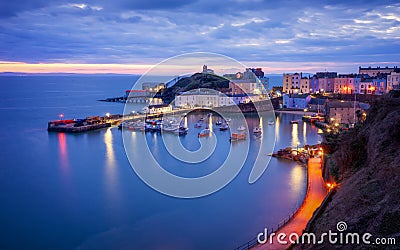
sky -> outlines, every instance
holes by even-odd
[[[359,66],[389,66],[400,65],[400,1],[365,0],[350,1],[292,1],[230,0],[226,1],[208,0],[203,1],[187,0],[167,0],[163,1],[127,0],[118,1],[102,0],[97,1],[65,0],[57,1],[35,0],[0,1],[0,72],[24,72],[125,73],[140,74],[159,62],[183,53],[200,52],[218,53],[234,58],[249,67],[262,67],[266,73],[333,71],[344,73],[357,72]]]

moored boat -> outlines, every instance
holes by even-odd
[[[198,134],[199,139],[201,137],[206,137],[211,135],[211,130],[207,128],[205,129],[204,129],[199,133]]]
[[[253,129],[253,133],[257,134],[262,133],[262,129],[260,127],[256,127],[254,128]]]
[[[246,130],[245,126],[242,125],[238,127],[237,130],[240,131],[245,131]]]
[[[246,138],[246,134],[244,133],[232,133],[230,139],[230,141],[245,140]]]
[[[219,129],[222,131],[228,130],[229,129],[229,125],[225,123],[221,125]]]

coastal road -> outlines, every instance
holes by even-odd
[[[309,190],[305,198],[303,205],[295,215],[288,223],[278,230],[273,238],[272,244],[268,243],[270,242],[269,238],[265,244],[260,244],[253,248],[258,250],[261,249],[283,249],[288,248],[289,244],[284,245],[277,242],[277,235],[284,232],[287,236],[283,240],[288,241],[288,238],[291,233],[295,233],[300,236],[303,230],[312,216],[314,211],[318,208],[324,199],[327,194],[327,191],[325,187],[325,183],[322,178],[321,158],[310,158],[308,162]]]

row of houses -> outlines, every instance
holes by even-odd
[[[229,83],[229,87],[232,95],[245,94],[253,94],[257,95],[266,94],[269,87],[269,78],[265,76],[261,68],[246,68],[245,72],[238,72],[234,74],[224,74],[223,77],[231,81]]]
[[[368,94],[381,95],[395,89],[399,89],[400,81],[400,69],[395,66],[391,68],[387,67],[382,68],[380,67],[366,67],[368,68],[359,67],[359,74],[337,74],[337,72],[318,72],[312,76],[305,76],[301,73],[288,74],[284,73],[283,76],[283,92],[289,94],[323,93],[328,92],[333,93],[354,94],[352,93],[362,94]]]
[[[369,107],[369,105],[358,102],[352,101],[347,101],[331,99],[323,98],[315,98],[308,94],[284,94],[283,97],[283,104],[284,108],[304,109],[305,110],[323,114],[327,123],[345,123],[349,124],[358,122],[360,118],[359,115],[363,113],[361,112]]]

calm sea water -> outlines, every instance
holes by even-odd
[[[81,134],[47,133],[47,120],[58,119],[58,114],[62,113],[68,118],[123,112],[123,104],[98,102],[97,100],[112,96],[121,96],[137,79],[133,76],[1,76],[0,114],[3,119],[0,134],[0,191],[0,249],[227,249],[232,249],[254,237],[266,227],[274,225],[290,213],[301,200],[305,192],[306,171],[304,167],[295,163],[272,158],[265,173],[255,184],[248,184],[248,178],[256,152],[250,155],[239,175],[223,189],[211,195],[195,199],[179,199],[160,194],[144,184],[131,168],[123,146],[121,130],[113,128]],[[316,129],[307,124],[289,125],[290,120],[300,118],[296,115],[280,114],[275,125],[268,129],[276,129],[276,148],[318,143],[320,139]],[[171,159],[154,134],[146,134],[147,141],[151,143],[157,158],[166,163],[164,168],[184,176],[191,176],[191,169],[184,169]],[[206,173],[222,162],[224,157],[214,157],[212,161],[205,164],[198,174]],[[227,133],[217,131],[221,139],[220,150],[222,156],[229,145]],[[185,145],[197,147],[197,137],[189,135],[181,140]],[[251,138],[251,152],[257,151],[257,138]],[[254,117],[248,116],[249,125],[259,121]]]

